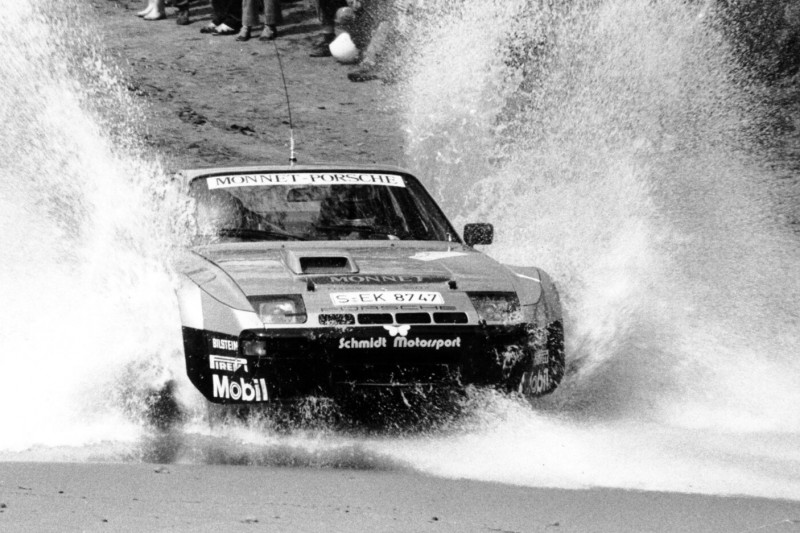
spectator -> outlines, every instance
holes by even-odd
[[[396,77],[399,66],[396,62],[397,56],[391,52],[402,45],[412,30],[414,8],[422,6],[422,0],[372,0],[365,3],[359,11],[353,24],[353,41],[363,51],[359,68],[347,74],[350,81],[361,82],[379,79],[392,82]]]
[[[187,25],[190,23],[189,12],[189,0],[175,0],[173,6],[177,8],[177,12],[176,23],[179,25]]]
[[[242,0],[212,0],[212,6],[214,14],[211,22],[200,30],[201,33],[209,33],[216,36],[233,35],[238,33],[242,25]]]
[[[265,25],[259,40],[274,40],[277,36],[277,25],[282,23],[282,15],[281,11],[280,0],[264,0]],[[243,24],[236,41],[246,41],[250,39],[251,35],[251,30],[258,22],[258,15],[260,4],[262,4],[262,0],[242,0]]]
[[[330,43],[335,39],[335,27],[334,23],[337,10],[342,7],[345,7],[349,4],[344,0],[318,0],[318,16],[321,24],[322,34],[319,40],[313,44],[311,52],[308,54],[312,57],[329,57],[332,55],[329,48]]]
[[[165,0],[149,0],[146,8],[136,14],[138,16],[149,21],[160,20],[166,18]]]

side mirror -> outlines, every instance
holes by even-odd
[[[493,241],[494,229],[492,224],[484,223],[470,223],[465,225],[464,230],[464,241],[468,246],[492,244]]]

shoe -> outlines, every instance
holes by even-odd
[[[269,26],[265,26],[259,38],[260,41],[267,41],[276,39],[277,35],[277,31],[276,26],[272,25],[267,25]]]
[[[381,73],[379,68],[374,64],[367,64],[369,65],[364,65],[360,68],[347,74],[348,78],[351,82],[363,82],[381,79]]]
[[[176,23],[178,25],[186,25],[190,24],[189,9],[182,9],[177,12]]]
[[[236,41],[244,42],[247,41],[251,38],[250,27],[247,26],[243,26],[240,30],[236,38]]]
[[[149,14],[155,8],[155,4],[151,2],[148,2],[148,6],[144,9],[136,13],[136,14],[139,18],[144,17]]]
[[[217,27],[213,22],[209,22],[208,24],[200,29],[200,33],[212,33],[212,34],[216,31]]]
[[[332,56],[329,45],[334,39],[334,35],[324,34],[321,40],[314,44],[310,53],[309,54],[310,57],[328,57]]]
[[[211,34],[214,36],[224,36],[237,34],[238,32],[237,30],[223,23],[216,27],[215,31]]]
[[[160,20],[168,18],[167,17],[165,12],[158,12],[156,9],[149,14],[144,16],[143,19],[149,21],[155,21]]]

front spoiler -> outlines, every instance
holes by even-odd
[[[369,326],[296,329],[246,330],[237,337],[187,327],[183,328],[187,373],[190,380],[209,401],[216,403],[260,403],[314,395],[335,396],[357,387],[416,387],[422,385],[449,387],[462,387],[468,384],[491,385],[502,383],[508,360],[502,355],[527,349],[529,334],[527,325],[522,324],[507,326],[414,326],[404,329],[386,326]],[[266,356],[247,356],[244,347],[256,341],[266,347]]]

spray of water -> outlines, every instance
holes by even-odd
[[[431,22],[422,25],[406,88],[410,157],[443,193],[441,198],[464,218],[486,219],[498,225],[500,242],[490,251],[508,263],[541,265],[557,279],[566,305],[570,374],[563,387],[534,412],[509,408],[505,419],[454,441],[414,442],[404,457],[427,471],[529,484],[603,485],[797,496],[800,485],[800,418],[795,407],[800,399],[799,323],[796,305],[800,284],[796,271],[800,253],[797,239],[781,219],[775,192],[784,186],[768,168],[779,155],[762,152],[752,127],[768,110],[754,97],[761,89],[743,75],[715,26],[714,12],[686,2],[608,0],[599,2],[443,2]]]
[[[3,246],[0,318],[4,331],[0,345],[3,371],[0,401],[3,424],[2,448],[15,451],[35,444],[80,446],[106,439],[123,442],[138,438],[142,427],[139,421],[147,409],[148,394],[169,379],[171,357],[180,346],[175,329],[164,325],[176,323],[177,317],[168,267],[170,221],[155,215],[157,204],[168,201],[170,188],[158,162],[143,158],[137,141],[141,119],[137,106],[130,100],[114,69],[103,63],[97,40],[75,28],[92,27],[78,2],[15,2],[5,8],[7,22],[18,30],[0,35],[0,50],[4,59],[0,68],[0,116],[4,125],[0,134],[0,241]]]
[[[762,112],[753,80],[744,79],[714,25],[714,13],[687,2],[618,0],[564,3],[511,0],[426,2],[408,46],[406,82],[402,83],[410,165],[420,168],[449,211],[462,220],[477,218],[495,222],[501,240],[490,252],[509,263],[540,265],[558,281],[567,312],[569,373],[559,391],[533,406],[490,391],[472,391],[468,417],[431,435],[357,436],[316,428],[286,434],[259,420],[230,422],[210,429],[188,387],[176,389],[191,416],[172,432],[150,432],[142,421],[148,409],[148,392],[181,375],[179,330],[168,264],[175,231],[159,213],[177,211],[159,163],[137,143],[142,118],[90,36],[74,29],[93,25],[72,23],[79,3],[31,0],[6,7],[7,22],[21,31],[1,35],[0,112],[6,127],[0,130],[0,223],[3,254],[0,357],[3,363],[0,409],[4,423],[0,457],[14,459],[100,459],[412,469],[432,474],[540,486],[604,486],[795,497],[800,493],[800,439],[797,296],[798,243],[772,208],[780,190],[770,169],[776,155],[762,154],[750,131]]]

